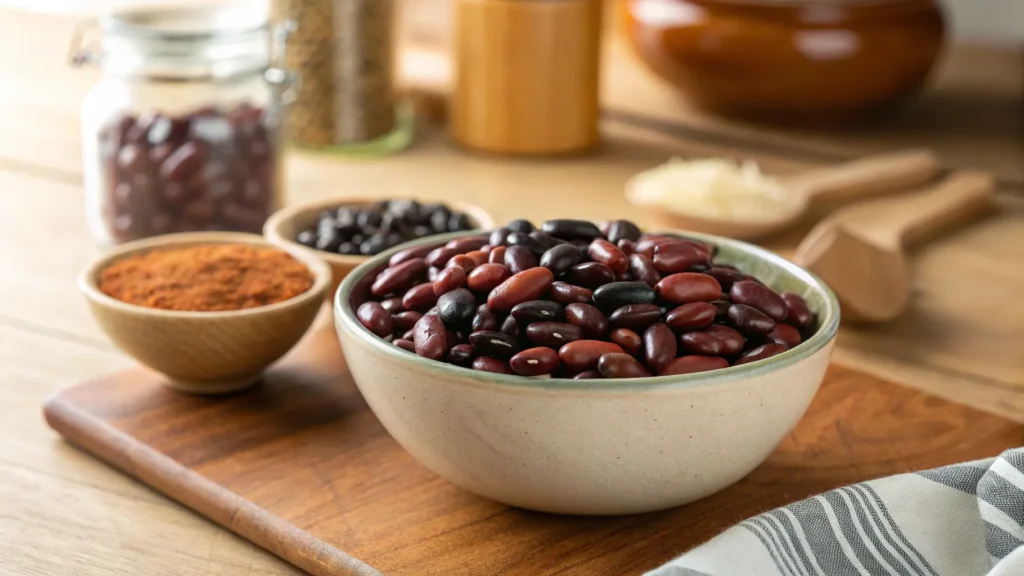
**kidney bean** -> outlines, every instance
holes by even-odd
[[[486,304],[481,304],[478,308],[471,323],[471,328],[473,331],[486,330],[499,330],[499,321],[497,316],[488,308]]]
[[[813,316],[808,307],[804,299],[799,295],[792,292],[784,292],[781,297],[789,309],[789,313],[785,321],[799,328],[807,328],[813,321]]]
[[[488,255],[484,252],[480,250],[472,250],[464,255],[473,261],[475,266],[479,266],[488,262]]]
[[[506,357],[511,356],[519,352],[520,348],[515,338],[504,333],[493,331],[476,331],[469,334],[469,340],[478,354],[488,356],[499,356]]]
[[[635,249],[635,244],[633,241],[626,239],[621,239],[615,244],[625,255],[630,256],[634,253]]]
[[[431,283],[425,283],[413,287],[406,292],[402,299],[402,305],[406,310],[425,311],[429,309],[435,305],[438,298]]]
[[[585,303],[590,301],[593,295],[592,291],[583,287],[557,281],[552,284],[547,296],[553,301],[563,305],[575,303]]]
[[[614,343],[597,340],[577,340],[566,344],[561,347],[558,354],[563,364],[574,370],[579,371],[594,369],[602,355],[608,353],[625,353],[621,347]]]
[[[534,322],[547,321],[558,321],[564,319],[564,310],[563,306],[553,301],[541,300],[534,300],[518,304],[512,308],[511,315],[515,317],[517,322],[521,326],[526,326]]]
[[[643,349],[643,340],[635,331],[625,328],[619,328],[612,331],[609,335],[609,340],[623,348],[626,353],[635,356],[639,356]]]
[[[509,234],[506,241],[509,246],[520,246],[527,249],[536,256],[539,256],[550,247],[554,243],[548,242],[542,242],[536,239],[529,234],[525,234],[514,232]]]
[[[504,261],[506,250],[507,250],[505,246],[495,246],[488,254],[488,263],[504,264],[505,260]]]
[[[682,304],[702,301],[709,302],[718,299],[723,295],[717,280],[705,274],[692,272],[683,272],[666,276],[656,285],[654,289],[658,297],[671,304]]]
[[[528,339],[538,345],[553,348],[559,348],[563,345],[583,338],[583,330],[577,326],[571,324],[560,322],[545,322],[535,322],[527,326],[525,332]]]
[[[557,352],[551,348],[543,347],[535,347],[520,352],[510,359],[510,366],[515,373],[525,376],[537,376],[551,373],[559,367],[560,363]]]
[[[391,315],[394,322],[394,331],[401,332],[403,333],[414,327],[417,321],[422,317],[421,313],[414,311],[406,311]]]
[[[430,251],[424,259],[427,265],[432,267],[443,268],[451,258],[459,254],[456,250],[450,247],[440,247]]]
[[[512,375],[516,373],[510,367],[508,362],[504,360],[496,358],[484,356],[480,356],[473,360],[472,365],[473,370]]]
[[[589,244],[588,253],[592,260],[606,265],[618,276],[627,272],[629,265],[627,257],[619,248],[607,240],[599,239],[595,239]]]
[[[744,274],[734,269],[717,266],[713,266],[705,273],[715,278],[719,283],[723,291],[729,291],[734,283],[744,279]]]
[[[606,353],[599,358],[598,365],[598,371],[606,378],[614,379],[617,378],[634,378],[647,377],[651,375],[647,370],[639,361],[629,354],[621,353]]]
[[[588,370],[579,373],[571,377],[574,379],[602,379],[603,375],[599,371],[595,370]]]
[[[653,288],[662,278],[660,272],[658,272],[650,258],[641,254],[633,254],[629,258],[629,270],[635,281],[644,282]]]
[[[448,242],[445,246],[453,249],[458,254],[464,254],[470,251],[478,249],[488,243],[488,239],[486,237],[478,236],[476,237],[470,237],[454,239]]]
[[[784,344],[787,348],[791,349],[797,346],[803,340],[798,329],[788,324],[782,323],[775,324],[774,330],[769,333],[768,337],[776,343]]]
[[[773,320],[781,322],[785,320],[789,313],[787,304],[778,294],[762,284],[747,279],[734,284],[729,292],[731,300],[736,303],[749,305],[761,311]]]
[[[428,282],[434,282],[440,275],[443,270],[435,267],[429,267],[427,270],[427,278]]]
[[[436,279],[432,283],[433,288],[435,295],[440,296],[457,288],[460,288],[466,285],[467,276],[465,270],[457,265],[452,267],[443,269]]]
[[[732,303],[726,296],[721,299],[712,301],[711,304],[715,306],[716,312],[715,321],[724,322],[728,320],[728,310]]]
[[[414,328],[409,330],[402,334],[401,339],[412,341],[414,340],[414,334],[415,326]]]
[[[514,275],[537,266],[538,262],[537,258],[527,247],[515,245],[507,247],[504,256],[504,263],[509,272]]]
[[[486,294],[509,278],[509,272],[507,268],[500,264],[487,263],[476,268],[469,273],[467,280],[467,286],[473,291]]]
[[[653,262],[656,269],[663,274],[672,274],[686,271],[695,266],[702,265],[706,266],[710,264],[710,258],[707,252],[685,243],[670,243],[658,245],[654,250]]]
[[[384,308],[380,303],[372,301],[362,303],[357,310],[357,317],[363,326],[378,336],[383,337],[391,334],[394,330],[394,322],[392,317]]]
[[[661,308],[654,304],[631,304],[616,309],[608,318],[611,328],[628,328],[634,330],[642,331],[652,324],[661,320],[662,314]]]
[[[464,254],[453,256],[445,265],[446,268],[457,267],[461,267],[467,273],[473,270],[477,265],[474,259]]]
[[[716,316],[718,311],[714,304],[705,302],[692,302],[676,307],[667,313],[665,321],[669,328],[678,332],[696,330],[702,328],[712,323]]]
[[[615,220],[608,223],[606,233],[609,242],[618,243],[622,240],[626,240],[631,242],[635,242],[639,240],[641,236],[641,232],[637,225],[630,221],[626,220]]]
[[[771,332],[775,329],[776,325],[773,320],[756,308],[743,304],[734,304],[729,307],[727,314],[732,325],[741,331],[750,334],[766,334]]]
[[[509,315],[503,321],[500,328],[500,331],[514,338],[519,338],[521,333],[521,329],[518,323],[513,316]]]
[[[529,233],[529,238],[539,247],[541,251],[538,255],[557,245],[565,243],[565,240],[559,239],[539,230],[534,231]]]
[[[723,358],[714,356],[688,355],[673,359],[665,368],[658,373],[660,376],[685,374],[701,372],[725,368],[729,366],[728,361]]]
[[[764,359],[784,352],[788,349],[785,344],[772,343],[762,345],[747,352],[734,362],[734,365],[740,365]]]
[[[603,285],[595,289],[593,297],[594,303],[603,310],[614,310],[629,304],[649,304],[655,301],[655,290],[644,282],[629,281],[631,282],[615,282]]]
[[[537,299],[546,292],[553,282],[554,277],[551,271],[542,267],[535,267],[512,276],[493,289],[488,296],[487,302],[491,309],[497,312],[508,312],[518,303]]]
[[[507,236],[513,231],[506,227],[501,227],[492,231],[488,239],[488,243],[493,246],[504,246],[507,240]]]
[[[608,331],[609,327],[609,323],[607,318],[602,311],[593,305],[582,303],[572,303],[565,307],[566,322],[580,328],[584,337],[590,339],[595,339],[603,337]]]
[[[440,296],[437,301],[438,311],[438,315],[447,326],[455,326],[469,322],[475,313],[477,304],[473,295],[467,288],[458,288]]]
[[[483,254],[485,257],[489,257],[489,254],[493,248],[490,244],[489,244],[482,246],[479,250],[479,252]],[[472,251],[471,253],[467,253],[467,255],[472,255]]]
[[[540,265],[551,270],[556,275],[564,274],[583,260],[583,252],[577,247],[571,244],[560,244],[552,247],[543,253],[540,259]]]
[[[469,367],[476,356],[476,351],[472,345],[467,343],[462,344],[458,344],[452,347],[447,356],[447,361],[458,366]]]
[[[584,240],[590,240],[601,235],[600,229],[593,223],[587,220],[565,219],[555,219],[543,222],[540,229],[545,233],[555,237],[567,240],[581,239]]]
[[[615,275],[610,268],[603,264],[595,262],[586,262],[574,266],[568,273],[567,278],[570,283],[590,289],[594,289],[608,283],[614,282]]]
[[[400,338],[401,339],[395,339],[393,343],[398,347],[411,353],[415,353],[415,346],[413,342],[409,340]]]
[[[506,225],[511,231],[524,234],[528,234],[536,229],[530,221],[523,219],[517,219],[510,222]]]
[[[700,331],[689,332],[679,337],[683,349],[694,354],[713,356],[731,356],[741,352],[746,341],[741,333],[730,327],[714,324]]]
[[[666,324],[658,323],[652,325],[645,330],[642,338],[645,362],[648,368],[654,373],[659,373],[664,370],[677,354],[678,348],[676,336]]]
[[[447,333],[443,321],[435,314],[426,314],[416,324],[414,328],[413,340],[415,345],[415,350],[418,355],[435,360],[444,359],[448,351],[447,338]]]
[[[653,260],[654,251],[657,246],[664,244],[677,243],[682,241],[678,238],[661,235],[654,235],[648,234],[642,236],[636,243],[634,253],[642,254]]]
[[[467,339],[465,338],[464,334],[454,331],[450,329],[446,329],[446,342],[447,346],[451,347],[457,344],[465,343]]]
[[[419,247],[409,248],[398,252],[391,256],[389,260],[389,266],[394,266],[403,262],[416,258],[424,258],[433,251],[433,246],[421,246]]]
[[[376,296],[381,296],[405,289],[411,286],[418,280],[425,276],[427,265],[423,259],[415,258],[404,262],[396,266],[387,268],[380,272],[371,286],[371,293]]]
[[[381,301],[381,305],[391,314],[395,314],[406,310],[402,304],[402,298],[398,297],[394,297]]]

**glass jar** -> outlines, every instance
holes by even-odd
[[[213,8],[119,13],[99,20],[99,46],[73,49],[73,65],[96,64],[102,69],[101,81],[87,94],[82,107],[84,170],[89,227],[97,243],[108,245],[166,233],[208,230],[260,232],[265,219],[283,203],[282,140],[286,107],[294,90],[294,76],[274,64],[281,61],[289,28],[281,24],[272,31],[264,12],[246,7]]]

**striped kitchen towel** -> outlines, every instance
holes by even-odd
[[[753,517],[665,565],[646,574],[652,576],[1024,576],[1024,448],[1006,451],[997,458],[948,466],[917,473],[902,474],[841,488]]]

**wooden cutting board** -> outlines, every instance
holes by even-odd
[[[315,575],[359,574],[416,575],[606,575],[641,574],[754,514],[849,482],[995,455],[1024,441],[1022,425],[833,365],[805,418],[764,465],[735,485],[704,500],[669,511],[624,517],[564,517],[520,510],[479,498],[454,486],[418,465],[382,428],[353,385],[334,335],[324,329],[311,334],[253,390],[222,398],[186,397],[162,387],[158,375],[137,369],[64,389],[49,399],[44,410],[48,423],[68,440],[226,528]]]

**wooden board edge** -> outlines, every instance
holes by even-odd
[[[44,402],[43,414],[47,424],[71,444],[83,450],[215,523],[305,571],[315,576],[383,576],[380,572],[368,564],[334,547],[246,500],[106,423],[64,401],[65,394],[74,388],[69,388],[50,395]]]

